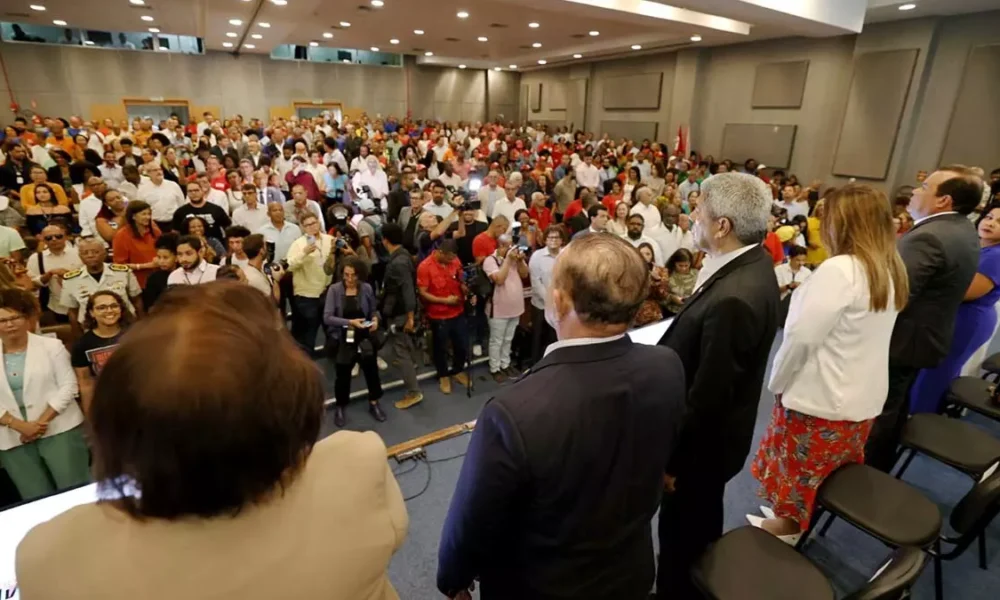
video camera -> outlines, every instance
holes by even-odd
[[[477,211],[481,209],[481,202],[478,198],[477,193],[483,182],[477,178],[473,178],[469,180],[468,189],[456,188],[453,186],[446,186],[446,188],[452,196],[458,195],[463,199],[462,203],[456,207],[460,210],[463,211],[473,210]]]
[[[354,188],[355,196],[355,203],[361,211],[367,214],[374,214],[378,215],[383,214],[385,209],[379,200],[375,198],[370,186],[366,185],[362,185]]]

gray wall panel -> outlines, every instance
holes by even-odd
[[[554,82],[545,87],[544,93],[548,95],[547,102],[549,110],[556,111],[563,111],[567,110],[567,86],[565,82]]]
[[[866,53],[856,57],[853,76],[834,160],[833,173],[842,176],[881,180],[886,178],[898,135],[900,123],[909,92],[918,53],[917,48]]]
[[[740,164],[751,158],[768,167],[786,168],[790,166],[797,128],[795,125],[747,124],[727,123],[723,130],[722,156]]]
[[[542,109],[542,103],[543,83],[532,83],[529,90],[530,100],[530,108],[531,112],[540,112]]]
[[[801,108],[809,66],[809,61],[802,61],[767,63],[757,65],[751,102],[753,108]]]
[[[623,138],[630,139],[639,144],[643,139],[658,140],[658,122],[654,121],[646,122],[624,121],[602,121],[600,124],[600,129],[602,133],[606,133],[616,140]]]
[[[605,80],[603,90],[602,107],[606,110],[659,109],[662,95],[663,72],[626,75],[611,77]]]
[[[969,56],[941,155],[940,164],[951,164],[982,165],[988,171],[1000,164],[1000,113],[997,109],[997,103],[1000,96],[1000,44],[975,47]]]

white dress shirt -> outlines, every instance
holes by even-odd
[[[761,248],[761,244],[751,244],[716,257],[710,256],[706,256],[703,261],[703,265],[696,282],[695,291],[701,288],[704,283],[731,261],[751,250]]]
[[[773,362],[769,389],[776,394],[782,394],[781,402],[784,407],[804,414],[830,420],[859,422],[874,418],[881,413],[888,389],[889,346],[897,314],[891,289],[886,310],[878,312],[870,311],[870,289],[863,265],[854,256],[840,255],[827,259],[793,295],[784,331],[784,338]]]
[[[575,169],[576,177],[579,185],[586,188],[593,189],[597,189],[600,185],[600,170],[593,164],[589,165],[584,162],[580,162]]]
[[[76,247],[67,243],[63,253],[56,255],[49,248],[43,251],[42,267],[47,271],[58,269],[76,270],[83,267],[77,251]],[[48,309],[57,314],[64,315],[68,314],[68,307],[60,303],[62,295],[62,276],[54,276],[49,279],[47,286],[50,291]],[[40,287],[47,285],[42,283],[41,277],[44,273],[40,269],[38,253],[34,253],[27,259],[27,271],[33,282]]]
[[[809,208],[809,203],[805,202],[791,201],[792,202],[778,201],[774,203],[778,207],[787,211],[787,218],[790,220],[799,214],[808,218]]]
[[[577,346],[592,345],[617,341],[625,336],[625,334],[601,338],[572,338],[564,340],[560,340],[552,343],[546,348],[544,355],[545,356],[560,348]]]
[[[245,204],[234,211],[232,215],[232,224],[245,227],[252,232],[256,232],[270,222],[267,210],[262,204],[255,202],[249,207]]]
[[[206,198],[207,202],[217,205],[225,211],[228,216],[230,213],[229,198],[225,192],[214,188],[210,188]]]
[[[81,237],[93,237],[98,235],[96,228],[96,218],[100,211],[103,205],[102,201],[94,195],[90,195],[80,201],[78,212],[78,221],[81,226]]]
[[[123,168],[117,164],[110,166],[106,164],[101,164],[99,168],[102,178],[110,189],[118,189],[120,184],[124,182]]]
[[[508,233],[511,231],[515,222],[514,215],[518,211],[526,208],[524,201],[516,196],[512,202],[505,197],[494,202],[493,213],[489,218],[494,219],[501,215],[506,216],[509,222]]]
[[[185,203],[185,197],[178,184],[165,179],[158,185],[154,184],[151,180],[144,179],[138,189],[139,199],[148,203],[151,207],[153,220],[163,222],[172,220],[174,211]]]
[[[641,202],[637,202],[631,209],[629,215],[638,214],[642,216],[644,221],[644,231],[651,232],[661,226],[662,220],[659,208],[653,203],[646,205]]]
[[[209,263],[205,260],[201,260],[198,266],[190,272],[186,271],[183,267],[178,267],[168,275],[167,285],[195,285],[215,281],[219,267]]]
[[[786,262],[775,267],[775,273],[779,289],[794,282],[801,285],[811,274],[811,270],[803,266],[797,272],[793,272],[790,265]],[[782,301],[790,294],[792,290],[787,290],[780,295]]]

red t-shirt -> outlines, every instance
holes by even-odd
[[[484,231],[476,236],[473,240],[472,247],[472,253],[475,258],[484,258],[496,252],[498,244],[497,240]]]
[[[575,216],[583,211],[582,200],[576,199],[568,205],[563,215],[563,221],[565,222],[571,219]]]
[[[772,257],[772,259],[775,265],[782,263],[784,260],[784,251],[779,238],[774,232],[768,232],[763,245]]]
[[[552,214],[551,209],[545,208],[540,210],[533,207],[529,209],[529,217],[537,222],[539,231],[543,234],[552,223]]]
[[[462,296],[461,284],[462,268],[461,263],[457,257],[445,266],[437,260],[436,250],[418,265],[416,277],[417,287],[436,297],[443,298],[450,296]],[[425,313],[429,319],[438,320],[450,319],[460,316],[464,311],[464,302],[454,305],[450,305],[424,301]]]
[[[609,214],[613,218],[617,204],[622,200],[622,195],[616,196],[610,194],[605,196],[602,200],[602,204],[606,207]]]

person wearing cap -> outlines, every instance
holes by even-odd
[[[320,191],[313,176],[307,167],[307,159],[299,154],[295,154],[291,159],[292,164],[292,168],[289,172],[285,174],[285,180],[290,189],[297,185],[301,185],[304,189],[308,200],[319,201],[320,197]]]

